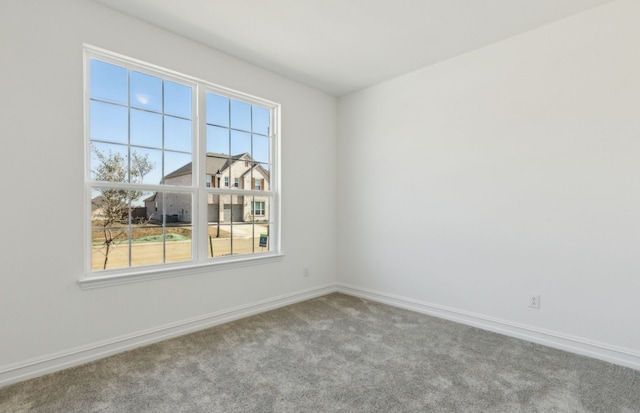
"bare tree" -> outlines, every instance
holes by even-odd
[[[121,229],[114,229],[114,225],[124,220],[129,220],[131,203],[138,200],[143,195],[142,191],[129,190],[114,188],[97,188],[101,195],[92,201],[97,208],[102,210],[97,220],[102,228],[104,238],[103,245],[105,247],[103,269],[107,268],[110,251],[117,246],[117,241],[127,236],[127,232]],[[154,165],[148,158],[148,154],[140,155],[135,152],[131,152],[131,161],[129,166],[125,156],[118,152],[114,153],[110,151],[106,153],[92,147],[98,161],[92,172],[94,181],[141,183],[145,175],[153,169]]]

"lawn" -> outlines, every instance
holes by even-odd
[[[114,269],[166,263],[190,261],[192,257],[192,225],[178,224],[166,225],[163,243],[162,226],[147,223],[131,225],[131,247],[129,248],[127,227],[116,227],[110,228],[117,240],[110,248],[107,264],[107,269]],[[231,238],[231,227],[227,224],[210,225],[208,230],[209,240],[207,247],[209,257],[216,257],[230,255],[250,254],[267,250],[259,246],[259,235],[267,232],[267,227],[263,225],[249,225],[237,224],[234,228],[234,236]],[[103,227],[94,224],[92,236],[93,245],[92,250],[92,270],[102,270],[105,262],[105,237]]]

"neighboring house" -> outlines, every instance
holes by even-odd
[[[248,153],[231,156],[215,153],[206,153],[206,186],[210,188],[237,189],[260,191],[269,191],[269,172],[253,160]],[[268,196],[250,195],[208,194],[208,204],[207,213],[209,222],[223,222],[268,221],[269,211]],[[166,192],[164,199],[164,212],[167,222],[190,222],[192,212],[190,196],[185,194]],[[164,183],[168,185],[191,185],[192,177],[192,163],[189,163],[165,176]],[[156,193],[144,200],[147,211],[147,215],[150,219],[158,221],[162,220],[163,202],[161,194]]]
[[[158,211],[158,206],[156,200],[158,193],[154,193],[154,194],[143,200],[147,213],[147,218],[151,221],[160,221],[161,217]]]

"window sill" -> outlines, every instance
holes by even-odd
[[[284,256],[281,252],[256,256],[246,257],[235,257],[221,261],[185,265],[168,268],[154,268],[142,271],[128,272],[114,274],[101,276],[97,275],[86,277],[78,281],[81,288],[85,290],[159,279],[185,276],[233,268],[277,262],[281,261]]]

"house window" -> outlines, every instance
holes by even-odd
[[[257,216],[264,216],[265,214],[265,202],[263,201],[255,201],[253,202],[252,203],[252,210],[254,215]]]
[[[258,178],[256,178],[255,181],[255,190],[260,191],[262,190],[262,180]]]
[[[271,190],[264,193],[271,205],[277,205],[275,152],[277,140],[277,104],[217,87],[210,83],[95,48],[86,45],[85,50],[86,182],[87,194],[91,201],[87,206],[87,279],[110,274],[134,276],[154,270],[182,269],[193,265],[238,261],[249,255],[278,256],[279,222],[275,213],[256,224],[250,215],[265,215],[265,201],[251,202],[251,194],[240,187],[240,179],[252,179],[256,167],[269,178]],[[268,251],[263,251],[255,234],[268,233],[270,238]],[[197,119],[203,119],[204,128],[197,125]],[[235,191],[228,187],[232,177]],[[224,175],[224,188],[218,184]]]

